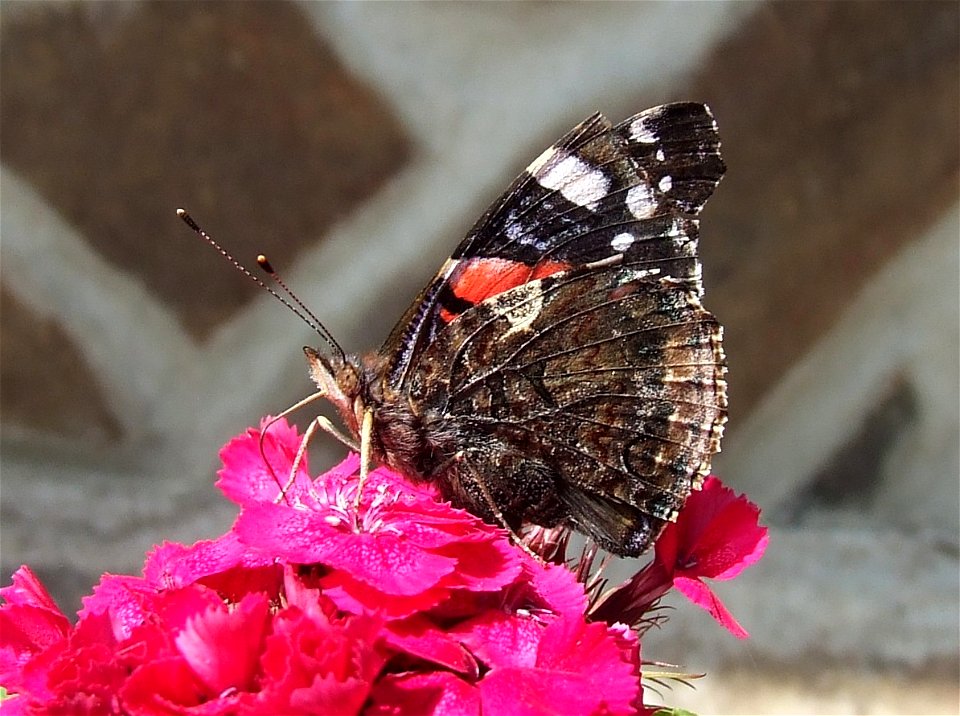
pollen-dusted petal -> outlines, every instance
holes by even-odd
[[[419,548],[401,535],[381,531],[374,534],[353,532],[331,526],[320,512],[287,508],[281,505],[260,504],[246,507],[234,527],[242,540],[291,562],[302,564],[322,564],[333,569],[345,570],[358,579],[378,588],[386,594],[411,595],[424,591],[456,567],[455,560]]]
[[[457,563],[453,559],[423,550],[411,544],[402,536],[387,534],[361,534],[352,539],[343,539],[337,547],[331,546],[322,561],[331,566],[348,572],[356,578],[378,588],[387,594],[412,595],[423,592],[455,569]]]

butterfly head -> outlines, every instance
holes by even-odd
[[[311,377],[325,397],[336,407],[348,429],[355,435],[359,435],[365,404],[363,398],[365,394],[363,373],[355,359],[350,356],[342,356],[336,353],[330,356],[325,356],[312,347],[303,347]]]

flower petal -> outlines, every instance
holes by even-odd
[[[269,604],[265,595],[252,595],[244,598],[235,609],[212,608],[188,621],[184,629],[176,638],[176,644],[182,656],[194,672],[213,694],[220,694],[230,690],[247,691],[253,686],[253,680],[268,625]]]
[[[738,638],[746,638],[750,635],[737,621],[705,583],[696,578],[676,577],[674,583],[676,588],[695,604],[706,610],[713,618]]]
[[[451,673],[442,671],[419,674],[389,675],[380,680],[373,693],[372,704],[364,713],[368,716],[480,716],[480,693],[475,687]]]
[[[216,484],[228,499],[242,506],[254,502],[272,502],[278,495],[282,486],[287,482],[301,439],[296,429],[283,418],[273,423],[269,417],[262,421],[260,430],[250,428],[243,434],[231,440],[220,452],[220,458],[223,465]],[[287,495],[294,497],[309,490],[311,484],[305,454],[299,466],[294,484],[288,490]],[[264,434],[261,452],[261,429]]]

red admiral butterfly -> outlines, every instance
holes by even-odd
[[[709,109],[702,104],[680,103],[651,108],[615,126],[596,113],[542,153],[485,213],[406,312],[380,350],[359,358],[345,355],[327,333],[331,354],[305,347],[312,377],[323,395],[333,403],[366,454],[408,475],[437,483],[450,501],[516,531],[524,521],[546,526],[570,524],[613,553],[633,557],[643,552],[702,482],[719,447],[727,407],[722,327],[701,305],[701,267],[697,256],[698,214],[724,173],[717,128]]]

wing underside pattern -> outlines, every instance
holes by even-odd
[[[700,305],[697,296],[673,280],[651,277],[647,271],[633,266],[616,266],[555,276],[522,285],[468,311],[448,326],[425,353],[411,394],[420,396],[423,411],[460,428],[458,441],[471,474],[491,476],[488,488],[497,500],[535,521],[537,510],[565,513],[605,545],[614,544],[632,531],[655,532],[661,522],[673,519],[689,492],[699,485],[718,446],[726,409],[725,372],[719,325]],[[529,496],[533,504],[520,504],[513,475],[539,475],[546,494]],[[548,493],[557,495],[564,505],[547,505]],[[483,513],[483,502],[473,506]]]
[[[660,275],[690,282],[696,292],[700,292],[700,268],[697,256],[698,222],[696,216],[724,173],[716,125],[707,107],[693,103],[680,103],[649,109],[615,126],[599,113],[587,119],[538,157],[476,223],[448,262],[400,320],[380,353],[390,357],[387,382],[397,390],[404,386],[420,353],[449,321],[469,306],[458,300],[455,278],[466,262],[496,259],[525,264],[530,271],[511,273],[512,286],[492,281],[490,290],[499,292],[563,268],[574,268],[622,254],[627,262],[659,269]],[[474,304],[496,294],[470,296]]]

